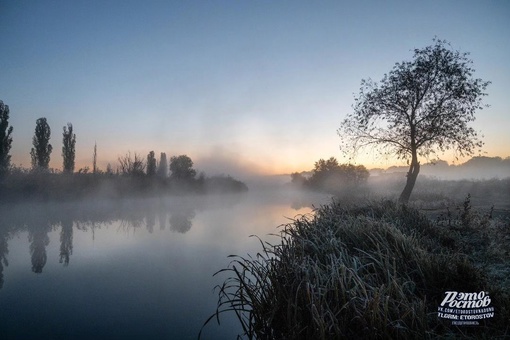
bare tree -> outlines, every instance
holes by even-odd
[[[362,86],[353,106],[353,112],[347,116],[338,132],[344,144],[352,146],[355,154],[360,148],[373,147],[386,154],[395,154],[397,158],[407,160],[409,165],[406,184],[399,198],[400,202],[408,202],[420,170],[419,157],[427,157],[437,151],[444,152],[451,149],[461,156],[473,154],[477,148],[481,148],[483,144],[469,123],[475,120],[474,113],[483,108],[482,99],[485,95],[484,91],[490,82],[471,77],[474,71],[467,53],[452,50],[446,41],[434,39],[434,45],[414,50],[414,60],[395,64],[392,70],[384,76],[379,84],[369,80],[362,80]]]
[[[130,152],[124,156],[119,156],[118,159],[119,163],[119,167],[121,174],[126,175],[132,175],[137,176],[144,175],[145,167],[145,163],[142,157],[135,153],[133,157],[132,157]]]

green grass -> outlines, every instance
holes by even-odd
[[[324,339],[339,338],[396,339],[509,337],[510,302],[506,275],[499,275],[509,268],[508,242],[509,226],[503,221],[490,219],[488,215],[473,213],[468,202],[464,204],[464,215],[449,218],[455,219],[454,226],[446,226],[443,217],[434,222],[415,209],[388,201],[381,201],[363,205],[347,205],[337,201],[317,209],[313,215],[299,217],[283,227],[277,243],[273,244],[261,241],[261,251],[255,255],[232,256],[231,264],[216,274],[227,275],[227,279],[218,288],[219,298],[217,310],[205,324],[227,312],[235,313],[244,330],[243,336],[252,339]],[[456,327],[437,318],[437,309],[447,290],[470,292],[489,291],[495,311],[495,318],[475,327]],[[499,263],[499,270],[491,270]]]

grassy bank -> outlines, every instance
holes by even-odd
[[[435,220],[431,220],[417,210],[388,201],[361,205],[347,205],[337,202],[317,209],[314,215],[301,217],[284,226],[276,244],[262,243],[262,251],[254,256],[234,256],[230,265],[219,273],[228,277],[219,288],[218,310],[208,322],[226,312],[235,312],[248,338],[269,339],[320,339],[343,338],[400,339],[447,338],[486,338],[510,336],[510,298],[507,278],[510,274],[510,237],[508,221],[491,219],[490,214],[473,212],[467,200],[460,215],[441,216]],[[462,292],[489,292],[495,312],[494,318],[480,321],[479,326],[452,326],[450,321],[439,319],[437,310],[447,291],[451,290]]]

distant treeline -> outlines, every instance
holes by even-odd
[[[424,175],[447,179],[476,179],[505,178],[510,177],[510,157],[503,158],[499,157],[495,157],[477,156],[470,159],[464,163],[460,164],[450,164],[446,161],[442,160],[438,160],[427,163],[421,165],[421,174]],[[385,170],[383,169],[371,169],[371,174],[389,174],[403,172],[408,172],[408,166],[393,166]]]
[[[75,172],[75,155],[76,135],[73,130],[73,125],[69,123],[63,127],[62,142],[62,170],[50,169],[49,164],[53,148],[50,143],[51,129],[45,117],[37,119],[31,151],[31,168],[25,168],[12,165],[10,151],[12,144],[12,135],[13,127],[9,125],[9,107],[0,100],[0,202],[8,202],[26,200],[65,200],[96,196],[116,198],[133,195],[174,194],[190,193],[231,192],[247,191],[247,186],[240,181],[226,175],[208,177],[203,173],[197,174],[190,157],[183,155],[171,157],[169,163],[165,153],[160,154],[159,163],[156,159],[154,151],[150,151],[146,157],[131,153],[118,157],[118,166],[114,169],[109,163],[104,171],[97,167],[97,145],[94,145],[92,168],[87,166]]]
[[[296,172],[291,174],[291,184],[296,187],[300,188],[326,192],[335,194],[338,193],[358,189],[366,183],[369,177],[369,171],[363,165],[343,164],[339,164],[336,158],[332,157],[327,160],[321,159],[314,163],[316,164],[310,175],[305,172],[299,173]]]
[[[70,175],[59,173],[50,173],[18,172],[3,179],[0,184],[0,202],[37,201],[64,201],[88,198],[110,198],[115,199],[133,197],[150,197],[160,195],[202,194],[213,193],[227,193],[244,192],[248,190],[246,184],[229,176],[224,175],[207,177],[203,174],[186,180],[169,177],[129,176],[113,173],[75,173]]]

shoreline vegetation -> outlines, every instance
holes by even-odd
[[[132,176],[109,173],[76,173],[72,174],[41,172],[19,172],[10,174],[0,182],[0,203],[33,202],[41,202],[50,201],[61,202],[85,199],[115,199],[149,197],[169,195],[198,194],[235,193],[246,192],[248,188],[246,184],[228,175],[222,175],[206,177],[203,173],[196,178],[179,179],[168,177],[163,178],[155,176],[151,177],[144,175]]]
[[[199,175],[193,167],[193,161],[186,155],[172,156],[168,162],[166,153],[161,152],[158,162],[154,151],[150,151],[145,158],[136,153],[119,156],[116,171],[109,162],[105,171],[100,170],[97,163],[97,143],[94,144],[92,170],[87,165],[75,172],[76,144],[76,136],[71,122],[63,126],[62,141],[62,169],[53,169],[49,167],[53,147],[50,143],[51,129],[45,117],[37,119],[30,153],[31,157],[31,169],[12,165],[10,151],[13,140],[12,135],[13,127],[9,125],[10,108],[0,100],[0,203],[10,202],[54,201],[59,202],[70,200],[102,198],[116,199],[120,198],[147,197],[174,194],[181,195],[187,193],[203,194],[208,193],[230,193],[248,191],[246,184],[228,175],[206,177],[202,171]]]
[[[320,339],[343,338],[386,339],[487,338],[509,337],[510,303],[510,223],[508,217],[493,217],[493,211],[473,210],[469,194],[459,207],[433,218],[427,216],[411,205],[400,204],[384,199],[362,203],[339,199],[316,209],[313,214],[297,217],[290,223],[283,226],[277,240],[271,243],[260,241],[262,250],[255,255],[240,256],[232,254],[230,264],[215,274],[226,280],[216,288],[219,296],[217,310],[203,325],[220,318],[223,313],[235,313],[248,339]],[[470,292],[489,292],[495,316],[488,320],[480,320],[479,326],[455,326],[448,320],[438,318],[438,308],[447,291]]]

